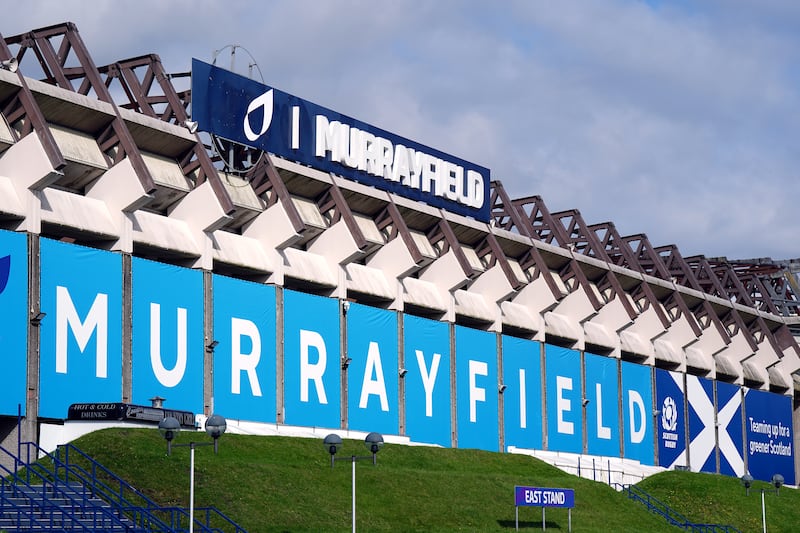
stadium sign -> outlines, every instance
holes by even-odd
[[[557,507],[566,508],[570,508],[574,507],[574,489],[533,487],[521,486],[515,486],[515,506],[522,506]]]
[[[523,486],[515,486],[515,529],[519,531],[519,507],[525,507],[534,506],[542,508],[542,530],[546,531],[546,524],[545,507],[567,508],[568,512],[568,531],[571,532],[571,510],[574,506],[574,489],[533,487]]]
[[[489,193],[490,173],[488,169],[391,133],[218,67],[193,59],[192,66],[192,117],[201,131],[248,146],[414,200],[419,201],[485,222],[489,220]]]

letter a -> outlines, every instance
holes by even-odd
[[[388,412],[389,410],[386,388],[380,355],[379,347],[376,342],[370,342],[362,385],[362,389],[359,404],[359,408],[363,409],[367,408],[369,396],[373,394],[379,397],[382,411]],[[375,380],[371,379],[374,372]]]

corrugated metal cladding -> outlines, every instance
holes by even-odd
[[[0,69],[0,306],[9,332],[2,336],[16,380],[0,406],[1,415],[24,414],[23,433],[35,438],[41,421],[64,418],[71,402],[142,402],[161,395],[174,407],[206,414],[225,406],[231,418],[276,424],[374,430],[429,443],[500,450],[515,447],[631,458],[642,462],[733,474],[775,466],[794,479],[794,414],[800,351],[794,335],[798,325],[797,283],[792,262],[682,256],[676,246],[655,246],[642,234],[620,236],[612,223],[587,224],[577,210],[551,213],[540,196],[512,199],[499,181],[492,181],[486,201],[491,220],[483,222],[263,152],[240,173],[229,173],[204,133],[190,133],[189,92],[152,54],[97,67],[74,25],[67,23],[0,38],[0,60],[18,59],[19,70]]]

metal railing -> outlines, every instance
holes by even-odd
[[[717,524],[697,523],[692,522],[686,517],[673,509],[663,502],[659,500],[637,486],[628,484],[624,485],[613,483],[612,486],[618,490],[626,492],[629,498],[638,501],[646,506],[649,511],[663,517],[668,523],[672,525],[693,533],[741,533],[741,531],[733,526]]]
[[[93,531],[101,528],[137,532],[145,530],[132,528],[130,523],[107,506],[99,505],[89,492],[80,487],[66,485],[48,472],[38,468],[30,468],[4,448],[0,446],[0,454],[12,458],[16,467],[22,466],[22,475],[18,468],[14,471],[0,464],[0,468],[6,475],[0,482],[0,516],[16,518],[15,523],[30,529],[41,528],[68,527],[80,531]]]
[[[107,468],[73,445],[60,445],[54,453],[47,453],[34,442],[18,443],[18,456],[1,447],[0,454],[5,454],[13,460],[14,470],[0,466],[8,474],[0,486],[0,516],[14,515],[22,520],[32,517],[33,521],[29,522],[31,529],[52,527],[59,518],[66,525],[88,531],[94,530],[83,526],[83,516],[98,516],[107,521],[91,527],[120,527],[129,532],[166,533],[181,532],[189,530],[189,513],[185,508],[159,505]],[[248,533],[244,529],[214,507],[196,508],[194,528],[198,533]],[[16,494],[29,495],[24,503],[7,495],[12,489]],[[40,516],[53,515],[53,523],[38,519],[34,515],[33,507]]]

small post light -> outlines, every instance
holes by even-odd
[[[784,482],[784,477],[780,474],[774,474],[772,477],[771,481],[775,489],[776,494],[780,493],[779,492],[779,489],[783,486]]]
[[[376,432],[370,432],[365,439],[365,445],[372,455],[373,464],[376,465],[376,455],[380,450],[384,444],[384,440],[381,434]]]
[[[180,431],[180,423],[175,417],[169,416],[161,420],[159,424],[159,431],[163,437],[167,442],[168,455],[171,455],[171,442]]]
[[[343,442],[341,438],[338,434],[332,433],[325,437],[323,442],[326,449],[330,455],[331,459],[331,467],[334,467],[335,460],[334,456],[339,450]]]
[[[218,440],[225,432],[227,428],[227,424],[225,418],[217,414],[213,414],[206,420],[205,429],[206,433],[213,439],[214,445],[214,452],[218,453]]]
[[[342,444],[342,440],[340,436],[333,433],[326,436],[323,442],[326,449],[331,457],[331,467],[333,468],[336,460],[345,460],[351,462],[352,500],[351,520],[353,533],[356,532],[356,462],[360,460],[367,460],[372,459],[373,465],[376,465],[376,455],[380,450],[384,444],[384,440],[381,434],[377,432],[371,432],[365,436],[364,445],[370,452],[372,456],[360,456],[354,455],[347,457],[334,457]]]
[[[752,485],[754,479],[750,474],[746,473],[740,478],[741,484],[745,487],[746,491],[746,495],[750,496],[749,495],[749,490]]]
[[[213,443],[190,441],[192,442],[176,444],[176,447],[181,446],[190,448],[190,472],[189,513],[189,533],[194,533],[194,492],[195,462],[195,449],[200,446],[209,446]],[[206,421],[205,426],[205,431],[213,440],[214,450],[216,454],[218,450],[218,440],[225,432],[227,428],[227,423],[224,417],[213,413]],[[159,431],[167,442],[168,448],[168,455],[171,455],[171,442],[180,430],[180,422],[174,417],[168,416],[159,423]]]

